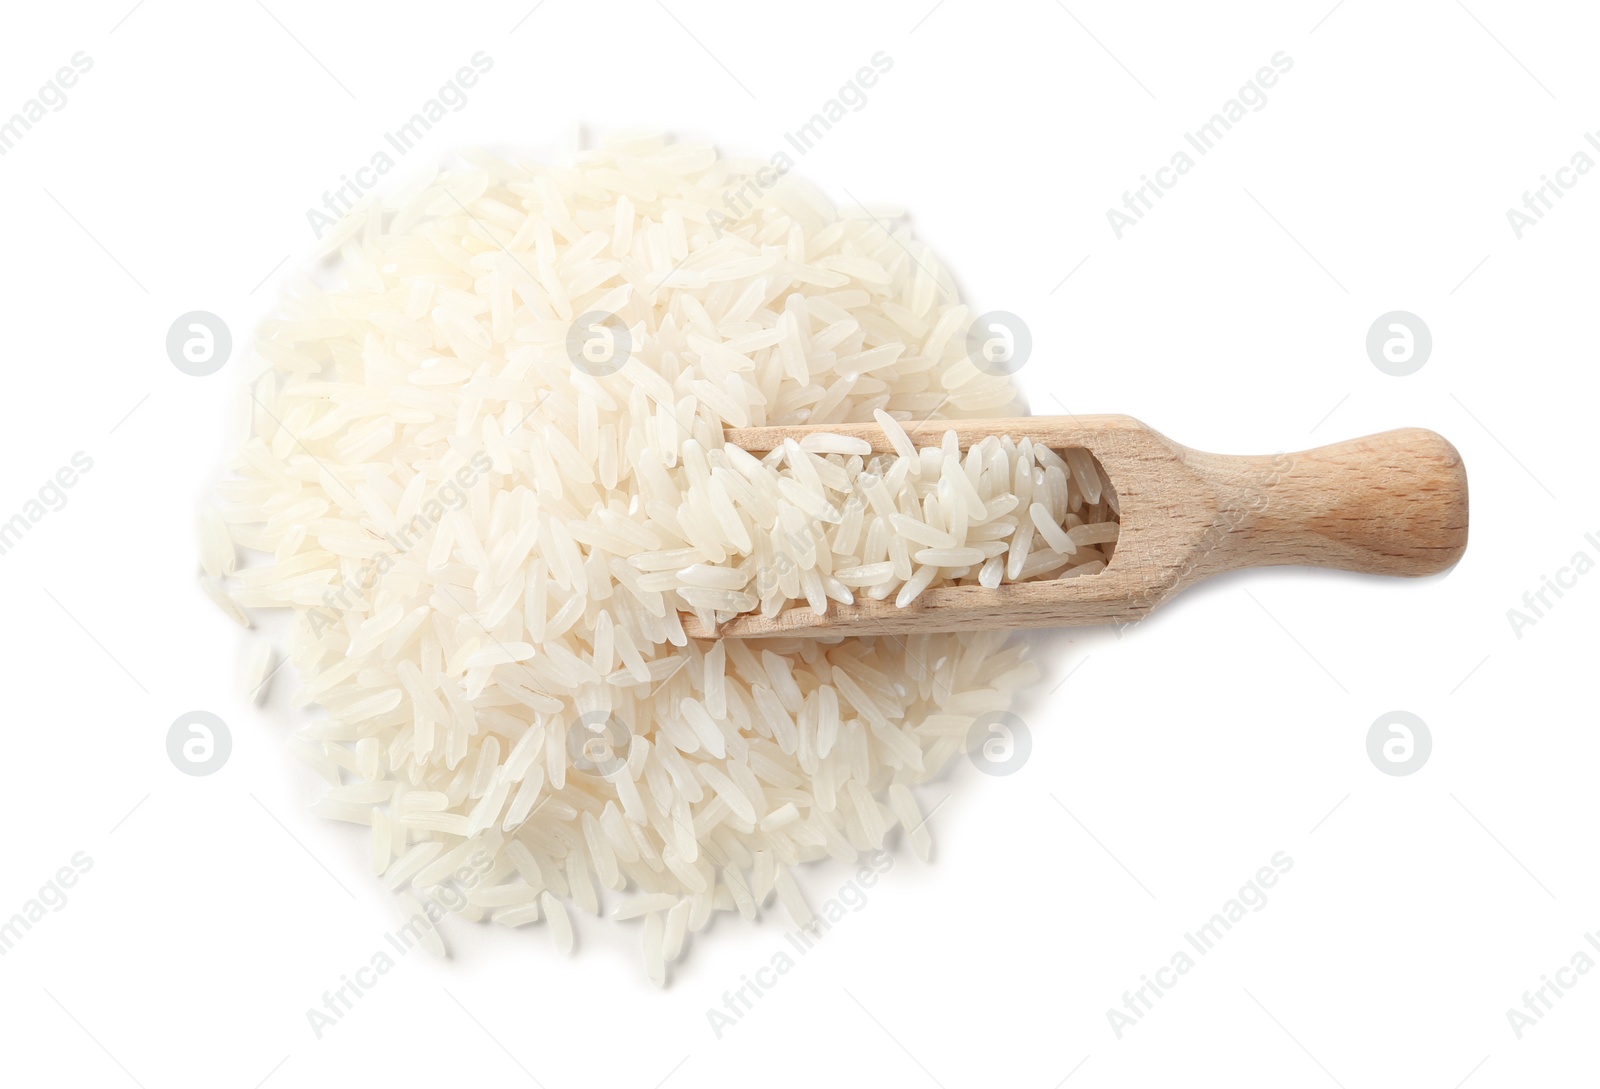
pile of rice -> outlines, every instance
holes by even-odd
[[[322,813],[371,827],[371,868],[417,914],[428,900],[513,927],[543,920],[561,949],[574,944],[567,905],[616,918],[641,918],[646,971],[656,982],[717,910],[754,918],[775,895],[799,927],[813,923],[793,868],[826,855],[849,861],[900,834],[924,860],[931,842],[913,790],[963,750],[975,719],[1004,709],[1036,669],[1001,633],[746,642],[687,639],[679,612],[717,618],[870,596],[908,602],[929,585],[1088,574],[1102,567],[1115,541],[1115,499],[1092,461],[995,439],[961,455],[951,436],[912,450],[906,424],[1016,412],[1014,387],[966,357],[967,311],[932,253],[882,215],[842,216],[816,191],[786,178],[744,219],[729,223],[722,197],[751,165],[720,160],[713,149],[652,138],[621,138],[564,166],[512,165],[478,153],[395,206],[358,210],[329,239],[338,284],[297,283],[261,330],[243,440],[202,532],[206,590],[243,624],[252,609],[290,609],[286,654],[301,679],[296,703],[323,709],[291,742],[330,782]],[[762,460],[723,443],[724,426],[880,421],[897,452],[870,457],[841,438],[787,444]],[[270,648],[251,661],[252,687],[271,670]],[[614,351],[596,357],[589,338],[603,331]]]

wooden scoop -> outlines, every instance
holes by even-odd
[[[929,588],[907,607],[861,598],[851,606],[831,601],[821,617],[803,602],[771,617],[743,614],[707,631],[693,615],[683,616],[684,631],[694,638],[832,637],[1133,622],[1176,592],[1207,576],[1240,568],[1277,565],[1307,565],[1389,575],[1422,576],[1447,570],[1463,555],[1468,535],[1467,479],[1461,457],[1451,444],[1433,431],[1408,427],[1291,454],[1232,457],[1183,448],[1130,416],[1093,415],[927,422],[911,433],[914,444],[932,444],[953,429],[963,450],[991,435],[1033,440],[1054,450],[1081,447],[1098,459],[1120,505],[1120,534],[1107,567],[1097,574],[1003,584],[993,589],[971,584]],[[757,455],[812,433],[825,432],[864,439],[880,454],[894,449],[876,423],[726,429],[725,439]]]

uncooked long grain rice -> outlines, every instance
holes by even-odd
[[[372,864],[410,917],[445,902],[464,917],[521,926],[543,919],[561,950],[576,940],[563,900],[622,919],[643,915],[647,973],[657,981],[717,910],[754,917],[774,893],[798,926],[813,920],[792,870],[798,863],[878,849],[900,828],[921,858],[931,844],[912,790],[960,751],[972,720],[1002,707],[1034,673],[1023,648],[998,633],[760,643],[688,640],[679,610],[718,620],[740,611],[827,607],[861,595],[908,604],[930,586],[1097,572],[1115,545],[1116,498],[1091,457],[997,437],[960,452],[952,435],[905,429],[909,421],[1015,413],[1014,387],[975,368],[963,353],[970,316],[938,260],[901,225],[839,215],[819,192],[788,178],[734,223],[721,199],[751,165],[719,159],[710,147],[627,137],[560,167],[513,165],[477,153],[397,206],[367,205],[330,233],[324,251],[339,258],[337,287],[298,281],[260,332],[258,373],[240,404],[249,428],[202,529],[205,592],[242,625],[249,607],[292,610],[287,653],[301,680],[295,703],[325,710],[289,740],[333,787],[327,812],[370,827]],[[721,441],[725,425],[878,423],[893,453],[873,454],[858,440],[816,435],[759,459]],[[578,366],[568,348],[577,318],[611,312],[607,330],[632,348],[621,368]],[[423,939],[442,952],[439,931],[429,922]]]

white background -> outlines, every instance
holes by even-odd
[[[0,1079],[104,1086],[339,1085],[492,1079],[492,1085],[1052,1085],[1489,1086],[1574,1085],[1593,1074],[1600,971],[1581,980],[1518,1040],[1505,1014],[1600,931],[1593,664],[1600,575],[1585,576],[1518,638],[1506,613],[1600,534],[1592,450],[1600,170],[1583,178],[1519,240],[1505,214],[1600,129],[1595,17],[1581,5],[1435,0],[1200,5],[1040,0],[773,4],[549,0],[476,4],[125,1],[16,7],[0,37],[0,119],[82,49],[94,67],[0,162],[8,392],[0,401],[0,521],[81,450],[94,466],[0,563],[8,679],[0,918],[10,916],[80,850],[94,866],[0,961]],[[1410,424],[1434,428],[1458,445],[1472,478],[1472,544],[1449,575],[1412,582],[1290,569],[1231,576],[1193,590],[1122,639],[1100,630],[1036,637],[1045,679],[1021,704],[1034,749],[1016,775],[987,778],[964,762],[919,792],[938,846],[931,867],[902,854],[868,900],[718,1040],[705,1013],[784,945],[781,911],[756,928],[725,917],[695,941],[664,992],[644,982],[636,926],[581,921],[577,956],[554,954],[545,931],[448,926],[451,961],[411,956],[318,1041],[304,1012],[370,956],[399,918],[354,829],[307,815],[315,784],[284,752],[292,678],[259,710],[238,695],[245,638],[197,590],[192,510],[214,481],[247,333],[314,240],[304,214],[480,49],[495,65],[412,158],[479,142],[550,157],[574,128],[657,126],[764,158],[880,49],[894,67],[798,166],[841,200],[903,202],[979,307],[1023,315],[1036,348],[1019,376],[1035,412],[1125,411],[1196,448],[1267,454]],[[1281,49],[1295,62],[1254,112],[1119,241],[1105,215]],[[1279,850],[1294,862],[1268,899],[1119,1040],[1105,1016]],[[224,316],[240,343],[233,364],[208,379],[179,374],[162,347],[175,316],[198,308]],[[220,714],[233,730],[232,760],[207,779],[179,775],[165,755],[168,724],[196,707]],[[1363,348],[1369,325],[1395,308],[1416,312],[1433,331],[1433,356],[1410,378],[1381,374]],[[1395,708],[1426,720],[1434,752],[1415,775],[1383,775],[1366,756],[1368,726]],[[809,871],[813,904],[835,893],[846,872]]]

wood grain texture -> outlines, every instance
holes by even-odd
[[[1121,530],[1110,564],[1098,574],[1000,585],[995,590],[974,585],[931,588],[903,610],[889,601],[830,602],[826,615],[818,616],[803,604],[769,618],[753,614],[733,618],[711,633],[689,614],[682,618],[691,637],[818,637],[1121,623],[1137,620],[1165,599],[1201,578],[1239,568],[1290,564],[1405,576],[1430,575],[1450,568],[1465,551],[1468,527],[1467,479],[1456,448],[1434,432],[1415,428],[1390,431],[1297,453],[1259,456],[1217,455],[1183,447],[1129,416],[1096,415],[928,422],[912,433],[913,443],[929,446],[953,429],[963,449],[993,434],[1031,438],[1052,448],[1081,447],[1095,455],[1119,498]],[[876,424],[727,429],[725,439],[757,454],[818,430],[862,438],[878,453],[893,449]]]

